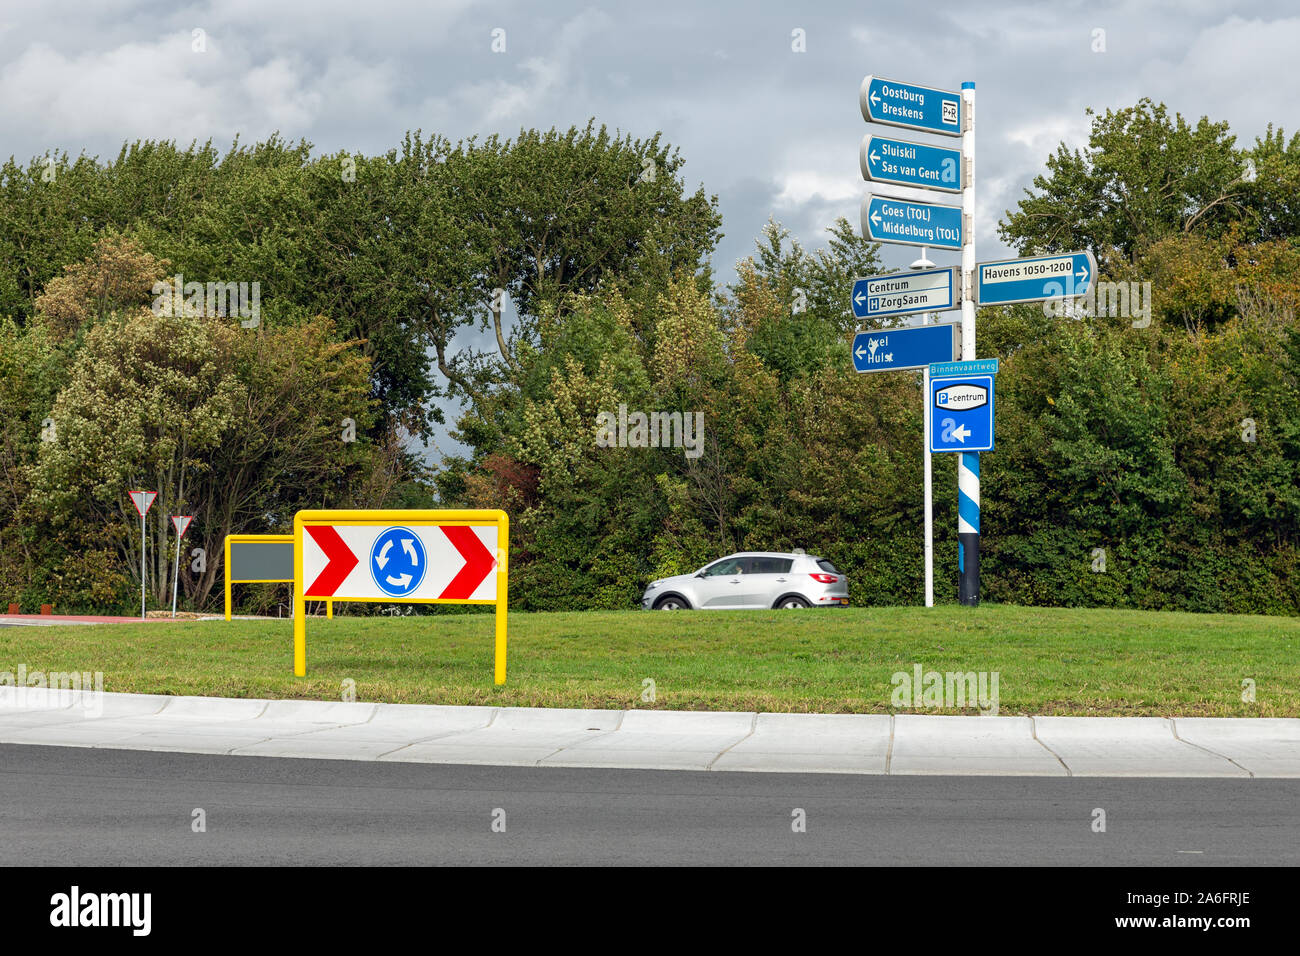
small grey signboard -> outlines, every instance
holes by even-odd
[[[230,542],[230,566],[227,570],[228,579],[235,582],[262,581],[294,581],[294,549],[292,540],[286,541]]]

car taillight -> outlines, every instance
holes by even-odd
[[[811,576],[817,581],[824,584],[830,584],[835,583],[840,579],[835,575],[820,573],[812,573]]]

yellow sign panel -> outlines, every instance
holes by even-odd
[[[494,683],[505,683],[506,657],[508,516],[501,510],[479,510],[303,510],[295,516],[293,540],[294,570],[294,667],[296,676],[305,676],[305,603],[307,599],[395,603],[493,604],[496,608]]]

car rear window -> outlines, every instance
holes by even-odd
[[[794,560],[772,557],[755,557],[750,559],[751,563],[751,573],[788,573],[791,569]]]
[[[829,560],[818,558],[816,561],[819,567],[826,573],[839,575],[840,573]]]

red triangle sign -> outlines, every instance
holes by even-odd
[[[132,490],[129,493],[135,508],[142,518],[147,514],[157,496],[157,492],[137,490]]]

